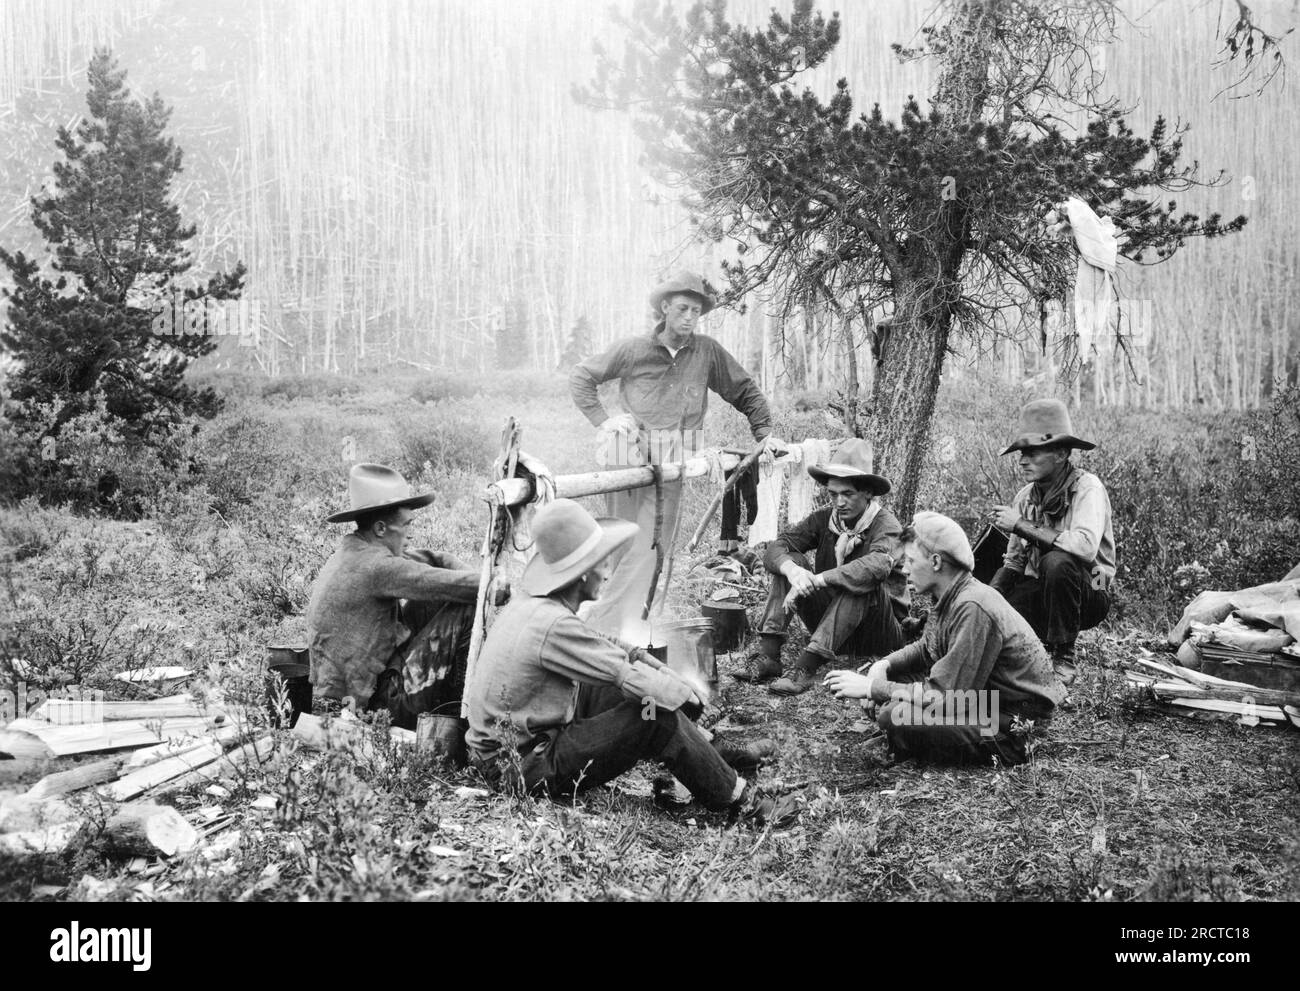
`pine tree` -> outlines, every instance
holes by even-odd
[[[1040,333],[1048,301],[1063,301],[1073,284],[1077,254],[1046,220],[1054,205],[1074,195],[1114,221],[1121,235],[1121,254],[1131,262],[1162,261],[1194,237],[1215,237],[1241,229],[1246,218],[1197,217],[1158,197],[1199,183],[1196,165],[1181,165],[1181,132],[1158,119],[1149,137],[1135,135],[1115,101],[1101,99],[1092,54],[1112,39],[1119,14],[1115,0],[943,0],[918,49],[893,48],[902,59],[931,58],[940,68],[928,108],[909,97],[897,121],[887,119],[879,104],[859,114],[843,78],[828,102],[794,85],[798,74],[825,61],[839,40],[839,14],[826,19],[806,0],[795,0],[790,17],[773,11],[766,28],[752,30],[727,22],[725,0],[694,3],[682,20],[666,5],[641,1],[629,22],[624,58],[602,56],[595,82],[577,93],[588,104],[631,112],[649,159],[664,180],[679,185],[702,237],[741,244],[740,263],[727,266],[730,302],[761,289],[799,307],[814,299],[834,314],[846,347],[874,332],[876,372],[870,397],[859,403],[855,375],[842,393],[846,426],[855,433],[870,432],[880,465],[895,481],[894,505],[904,517],[912,512],[945,358],[959,334],[975,340]],[[1060,126],[1063,113],[1079,112],[1090,120],[1083,134],[1067,135]],[[887,337],[876,331],[876,315],[890,314]]]
[[[73,131],[60,127],[56,144],[64,159],[53,164],[54,189],[32,199],[32,221],[49,246],[55,279],[45,276],[38,261],[0,249],[0,261],[8,268],[14,285],[3,293],[10,304],[0,342],[20,363],[10,377],[12,400],[6,416],[31,419],[40,404],[63,403],[48,432],[55,435],[66,422],[102,402],[124,437],[140,440],[167,434],[191,415],[212,417],[221,405],[212,389],[196,390],[182,380],[189,361],[216,348],[212,335],[219,304],[239,299],[245,266],[213,276],[204,286],[181,287],[177,282],[193,265],[185,245],[196,233],[169,198],[173,181],[181,170],[182,152],[165,133],[171,112],[158,95],[138,102],[126,88],[126,76],[108,50],[97,50],[89,66],[88,114]],[[183,314],[181,327],[172,320],[173,313]]]

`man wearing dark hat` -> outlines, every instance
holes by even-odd
[[[809,466],[808,473],[827,488],[832,503],[785,530],[766,549],[764,562],[772,578],[760,631],[759,647],[737,679],[762,682],[781,675],[781,652],[792,610],[797,612],[810,632],[810,640],[789,674],[773,682],[769,690],[777,694],[798,695],[814,687],[817,668],[843,654],[883,656],[904,644],[901,623],[909,611],[909,596],[899,561],[899,521],[879,500],[892,489],[889,480],[874,473],[871,443],[854,437],[842,443],[829,464]]]
[[[708,688],[680,676],[642,649],[595,630],[576,615],[579,605],[597,598],[609,573],[609,559],[637,537],[636,524],[611,518],[596,520],[573,500],[557,499],[537,512],[532,529],[537,550],[521,579],[528,597],[517,597],[496,619],[487,636],[468,690],[469,728],[466,739],[475,762],[490,780],[516,782],[527,792],[563,797],[612,780],[645,758],[662,762],[696,799],[715,811],[730,810],[765,820],[777,810],[777,803],[736,773],[736,766],[748,770],[774,749],[769,743],[725,747],[707,737],[685,712],[701,710]]]
[[[453,714],[461,694],[479,575],[449,554],[407,549],[408,532],[416,511],[434,500],[434,493],[413,494],[401,474],[383,465],[359,464],[352,467],[349,480],[350,508],[327,517],[329,523],[355,522],[356,530],[345,535],[318,575],[306,613],[312,681],[316,695],[333,699],[352,698],[360,709],[387,709],[394,725],[413,730],[418,714],[438,708]]]
[[[944,763],[986,763],[995,757],[1006,765],[1025,762],[1024,737],[1012,731],[1016,720],[1042,722],[1048,720],[1065,693],[1042,646],[1025,619],[1001,597],[973,577],[974,558],[966,535],[956,522],[935,512],[918,512],[902,537],[907,577],[918,592],[933,594],[936,604],[922,638],[876,661],[865,674],[842,669],[830,672],[824,681],[836,696],[878,704],[877,721],[897,756]]]
[[[660,285],[649,295],[655,323],[649,335],[627,338],[603,353],[580,362],[570,376],[570,390],[577,408],[599,429],[597,462],[611,467],[671,463],[702,448],[701,434],[711,389],[747,417],[755,440],[766,440],[775,449],[781,446],[771,436],[771,417],[767,401],[753,379],[715,339],[695,332],[700,319],[717,305],[712,289],[699,275],[682,271]],[[591,607],[586,619],[596,628],[642,642],[649,631],[639,619],[654,571],[656,496],[650,487],[613,494],[608,502],[611,515],[638,524],[641,531],[619,563],[602,598]],[[662,516],[665,543],[675,534],[681,490],[680,481],[663,485]],[[611,416],[598,399],[598,385],[617,378],[623,412]]]
[[[1116,569],[1111,507],[1105,487],[1096,476],[1070,463],[1071,449],[1092,450],[1096,445],[1075,436],[1065,404],[1056,398],[1032,401],[1022,409],[1019,435],[1001,454],[1019,452],[1020,469],[1028,484],[1018,492],[1011,506],[993,506],[993,524],[1010,535],[1004,561],[991,583],[1029,622],[1048,649],[1061,680],[1068,685],[1075,677],[1075,641],[1080,630],[1092,628],[1107,618],[1111,604],[1111,588]]]

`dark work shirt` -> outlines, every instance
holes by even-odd
[[[598,399],[597,387],[608,380],[619,379],[621,402],[642,428],[654,431],[699,430],[704,423],[709,388],[747,417],[756,441],[771,433],[771,416],[767,401],[755,382],[730,353],[712,338],[696,333],[675,356],[659,341],[660,323],[652,334],[625,339],[606,351],[578,363],[568,380],[574,402],[594,426],[601,426],[609,416]]]

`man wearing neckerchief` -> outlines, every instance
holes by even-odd
[[[749,658],[746,669],[733,677],[758,683],[774,678],[769,690],[780,695],[799,695],[814,687],[818,668],[842,655],[881,657],[904,645],[901,622],[908,614],[910,600],[902,570],[898,520],[879,500],[892,489],[889,480],[873,472],[873,450],[868,441],[854,438],[843,442],[828,464],[810,466],[807,473],[827,489],[831,504],[792,524],[767,546],[764,563],[772,576],[757,649]],[[793,613],[798,615],[810,633],[810,640],[787,675],[782,676],[781,651]]]
[[[1070,459],[1071,449],[1092,450],[1096,445],[1075,436],[1066,407],[1059,399],[1033,400],[1022,409],[1019,435],[1001,454],[1019,452],[1020,469],[1028,484],[1018,492],[1011,506],[994,506],[993,523],[1010,536],[1004,562],[991,583],[1028,621],[1048,649],[1059,678],[1067,685],[1075,678],[1075,641],[1080,630],[1092,628],[1107,618],[1112,602],[1111,587],[1116,571],[1111,507],[1105,487],[1096,476],[1075,466]]]

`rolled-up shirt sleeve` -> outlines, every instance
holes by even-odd
[[[1070,526],[1059,533],[1054,546],[1071,554],[1088,566],[1092,565],[1097,555],[1110,514],[1108,495],[1100,482],[1088,477],[1082,477],[1076,487],[1069,512]]]
[[[479,577],[477,572],[436,567],[402,557],[390,556],[376,563],[371,569],[371,585],[377,595],[384,597],[412,599],[422,601],[439,601],[474,602],[477,596]]]
[[[574,403],[593,425],[599,428],[610,416],[598,399],[598,386],[607,381],[621,377],[625,360],[624,345],[619,344],[598,355],[590,357],[577,364],[569,376],[569,387]]]
[[[772,432],[770,409],[767,400],[751,376],[727,350],[720,345],[715,345],[710,370],[708,386],[727,402],[747,417],[754,440],[762,440]]]

